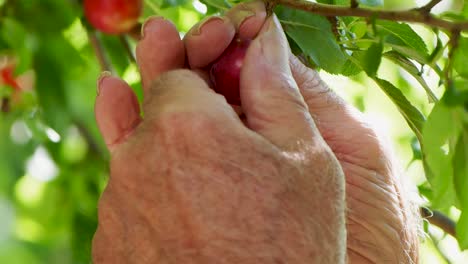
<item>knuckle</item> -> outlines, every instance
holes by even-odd
[[[205,135],[205,136],[211,132],[217,129],[218,125],[217,122],[208,116],[201,112],[175,111],[171,111],[162,114],[159,116],[155,123],[160,131],[161,131],[175,139],[181,139],[189,137],[199,137]]]
[[[179,70],[174,70],[166,72],[162,74],[155,80],[153,82],[150,87],[149,94],[149,98],[163,95],[168,92],[172,90],[176,87],[183,87],[189,83],[194,84],[192,83],[197,81],[201,82],[203,81],[198,75],[193,72],[189,70],[183,69],[177,69]]]

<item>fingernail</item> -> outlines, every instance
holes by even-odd
[[[257,12],[260,12],[265,11],[265,7],[263,2],[259,1],[254,1],[250,2],[246,2],[238,4],[232,11],[230,15],[231,19],[235,26],[238,31],[246,21],[251,17],[255,16]]]
[[[103,71],[100,75],[97,81],[97,95],[99,96],[100,94],[102,85],[105,79],[112,76],[112,73],[108,71]]]
[[[150,27],[157,21],[160,20],[164,20],[164,17],[160,16],[152,16],[148,18],[144,23],[141,30],[141,39],[143,39],[148,32]]]
[[[197,26],[195,26],[193,32],[192,30],[191,34],[196,36],[201,34],[204,27],[205,27],[210,24],[217,24],[217,23],[221,24],[226,23],[228,19],[227,17],[217,16],[211,16],[204,19],[197,24]]]

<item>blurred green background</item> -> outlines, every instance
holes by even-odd
[[[104,188],[108,177],[108,154],[95,122],[93,108],[96,95],[96,80],[101,71],[92,42],[97,39],[102,45],[115,73],[125,79],[134,89],[141,101],[141,89],[139,75],[126,46],[133,50],[136,42],[128,37],[108,36],[90,29],[84,19],[80,0],[0,0],[0,67],[15,61],[15,75],[20,76],[25,89],[18,94],[4,82],[0,87],[0,97],[9,98],[7,107],[4,99],[0,119],[0,263],[16,264],[51,263],[90,263],[90,250],[91,240],[96,227],[96,205],[100,194]],[[402,164],[403,175],[414,193],[415,200],[420,199],[416,187],[426,181],[421,160],[415,159],[414,136],[396,108],[377,86],[362,74],[349,78],[320,72],[322,76],[340,95],[366,113],[371,121],[389,137]],[[174,22],[183,35],[194,24],[208,14],[217,11],[196,0],[147,0],[141,22],[147,16],[157,14],[165,16]],[[421,247],[422,263],[468,263],[468,254],[459,251],[455,238],[447,236],[436,227],[429,226],[422,238],[423,243]],[[423,113],[428,114],[432,108],[424,91],[414,79],[387,60],[383,60],[378,74],[396,84]],[[423,5],[426,1],[387,0],[382,2],[385,8],[403,9]],[[436,12],[459,8],[464,2],[447,0],[437,7]],[[421,26],[413,26],[414,30],[424,38],[428,47],[434,47],[427,29]],[[438,78],[429,74],[424,76],[430,87],[438,87]],[[457,209],[451,208],[448,213],[455,221],[460,213]],[[438,96],[442,95],[443,90],[434,90]]]

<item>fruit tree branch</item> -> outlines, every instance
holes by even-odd
[[[416,10],[417,10],[427,13],[431,12],[432,9],[443,0],[431,0],[430,2],[423,6],[419,8],[415,9]]]
[[[341,16],[373,18],[378,19],[405,22],[421,23],[430,26],[445,29],[452,31],[456,30],[463,31],[468,30],[468,21],[454,22],[438,18],[427,12],[421,9],[401,11],[395,11],[377,10],[358,7],[354,8],[343,6],[316,3],[303,0],[264,0],[268,2],[272,2],[295,9],[301,10],[324,16]]]
[[[455,226],[456,226],[454,221],[440,212],[432,210],[432,211],[427,208],[421,206],[420,211],[421,215],[424,219],[428,220],[431,224],[436,226],[442,229],[445,233],[449,234],[454,237],[456,237],[456,235]]]
[[[457,48],[459,44],[460,32],[460,30],[456,29],[451,32],[451,33],[448,45],[449,45],[448,61],[444,68],[445,80],[447,89],[451,89],[453,88],[452,83],[452,75],[453,59],[454,53]]]
[[[0,111],[5,113],[9,112],[10,108],[10,103],[9,98],[5,97],[3,97],[2,99],[1,97],[0,106],[1,111],[0,109]]]

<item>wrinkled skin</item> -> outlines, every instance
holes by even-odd
[[[401,185],[397,167],[386,144],[366,122],[361,114],[330,91],[314,71],[305,67],[290,52],[279,23],[273,18],[266,19],[263,4],[255,2],[234,7],[221,19],[210,19],[199,24],[181,40],[172,24],[165,20],[154,18],[145,24],[144,37],[136,49],[145,92],[144,119],[140,118],[136,97],[128,86],[118,78],[105,76],[100,79],[96,110],[98,124],[111,153],[111,178],[99,204],[99,226],[93,242],[93,259],[95,263],[345,263],[379,263],[417,263],[417,248],[416,223]],[[221,96],[213,92],[205,82],[207,74],[203,69],[223,52],[236,33],[244,37],[256,37],[246,55],[240,81],[242,110],[246,118],[242,121]],[[206,50],[207,43],[220,43],[215,47]],[[191,70],[179,70],[188,64]]]

